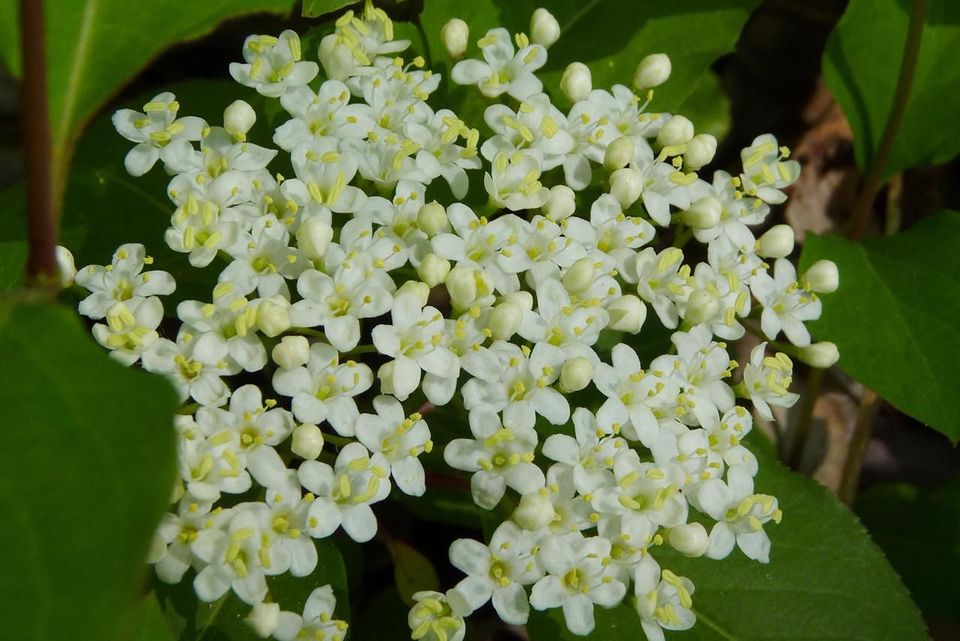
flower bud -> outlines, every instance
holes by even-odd
[[[702,524],[694,522],[671,528],[668,537],[669,544],[676,550],[689,557],[698,557],[703,555],[707,550],[709,546],[709,537],[706,530]]]
[[[394,298],[401,296],[414,296],[421,306],[426,305],[430,291],[430,287],[426,284],[422,282],[414,280],[408,280],[401,285],[394,295]]]
[[[331,226],[319,218],[313,217],[303,221],[296,233],[297,246],[303,254],[312,260],[322,260],[333,236],[333,230]]]
[[[607,327],[612,330],[633,333],[639,332],[646,318],[646,308],[642,300],[634,295],[627,294],[612,302],[607,308],[610,319]]]
[[[580,292],[586,289],[595,281],[596,271],[594,260],[588,257],[584,257],[579,259],[570,266],[562,278],[562,283],[569,293],[575,293]]]
[[[315,460],[320,454],[324,444],[324,438],[320,429],[314,424],[305,423],[295,428],[292,434],[292,441],[291,450],[295,455],[307,460]]]
[[[446,279],[451,269],[451,263],[433,253],[429,253],[422,259],[420,264],[417,268],[417,274],[426,285],[431,288],[443,283]]]
[[[688,143],[683,157],[684,163],[687,169],[695,171],[710,163],[713,159],[717,149],[717,141],[715,137],[709,134],[697,134]]]
[[[812,344],[806,347],[800,348],[799,359],[803,362],[811,366],[824,369],[832,366],[839,360],[839,351],[837,345],[831,342],[825,341]]]
[[[719,224],[722,214],[722,203],[715,197],[706,196],[697,200],[686,210],[682,214],[682,221],[691,228],[696,230],[701,229],[708,229],[714,227]]]
[[[256,121],[256,113],[248,103],[242,100],[236,100],[225,109],[223,117],[224,127],[234,138],[241,140],[245,139],[247,132],[252,128]]]
[[[500,303],[507,303],[507,302],[515,304],[525,311],[531,311],[533,307],[533,297],[531,293],[526,291],[521,290],[519,291],[510,293],[500,297]]]
[[[547,488],[542,488],[522,495],[518,505],[512,516],[513,520],[523,529],[531,531],[541,530],[549,525],[555,519],[556,513]]]
[[[560,25],[554,16],[546,9],[541,7],[536,9],[532,14],[530,28],[530,41],[548,48],[559,39],[561,32]]]
[[[583,356],[578,356],[568,360],[563,364],[559,381],[561,390],[568,393],[578,391],[584,389],[592,380],[594,369],[589,359]]]
[[[284,369],[291,369],[306,364],[309,359],[309,342],[306,337],[297,335],[298,336],[284,336],[278,344],[274,346],[271,355],[274,362]]]
[[[444,207],[436,201],[425,204],[419,209],[417,217],[417,225],[427,236],[431,237],[447,228],[448,222],[448,218]]]
[[[717,296],[706,290],[694,290],[690,295],[687,301],[685,309],[684,319],[694,325],[702,323],[714,317],[720,309],[719,301]]]
[[[493,286],[489,277],[480,270],[470,267],[458,266],[451,270],[446,279],[446,284],[454,309],[463,310],[469,308],[480,298],[486,296],[492,292]]]
[[[672,68],[669,57],[665,54],[660,53],[658,54],[650,54],[641,60],[635,72],[633,80],[634,86],[638,89],[648,89],[661,85],[669,78]]]
[[[839,276],[837,266],[833,261],[823,259],[815,262],[805,273],[802,278],[802,283],[811,290],[818,293],[832,293],[839,287]]]
[[[64,288],[71,286],[74,282],[77,272],[73,254],[65,247],[57,245],[55,252],[58,269],[60,286]]]
[[[336,34],[329,34],[322,39],[318,49],[318,58],[326,74],[329,79],[343,81],[355,69],[356,65],[353,54],[348,46],[341,41],[341,37]]]
[[[626,209],[638,200],[642,192],[643,186],[643,178],[638,170],[631,168],[623,168],[615,171],[611,174],[610,181],[610,192],[617,200],[623,209]]]
[[[554,222],[557,223],[573,214],[576,209],[575,195],[573,190],[569,187],[565,185],[556,185],[550,189],[546,200],[542,207],[545,217]]]
[[[247,624],[260,638],[268,638],[276,631],[279,626],[279,622],[280,608],[278,603],[260,602],[253,606],[249,613],[244,619]]]
[[[262,299],[257,308],[257,325],[261,332],[270,337],[276,337],[290,328],[291,324],[289,312],[290,306],[290,302],[281,296],[277,295],[269,298]]]
[[[606,170],[611,172],[626,167],[629,163],[633,161],[635,153],[635,146],[633,140],[627,136],[622,136],[610,143],[607,148],[604,155],[603,165]]]
[[[772,258],[784,258],[790,254],[794,248],[795,236],[793,230],[789,225],[783,224],[779,224],[771,228],[760,237],[757,242],[757,254],[763,257]]]
[[[657,141],[664,146],[684,145],[693,139],[695,131],[693,123],[686,117],[679,115],[674,115],[662,126],[657,137]]]
[[[500,340],[509,340],[516,332],[520,327],[523,317],[523,309],[518,305],[512,302],[503,302],[496,306],[492,311],[488,322],[488,326],[494,338]]]
[[[457,18],[453,18],[444,25],[441,30],[441,37],[444,47],[451,58],[455,60],[460,59],[464,54],[467,48],[469,39],[469,28],[467,23],[461,19]]]
[[[561,90],[568,99],[572,102],[577,102],[586,99],[592,90],[592,75],[589,68],[584,64],[580,62],[573,62],[566,67],[561,77],[560,84]]]

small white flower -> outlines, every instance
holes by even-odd
[[[634,577],[635,608],[641,620],[641,626],[649,641],[664,641],[663,629],[672,630],[685,630],[694,626],[697,617],[692,610],[692,596],[694,585],[688,578],[678,576],[668,570],[661,570],[658,564],[649,556],[638,564]]]
[[[171,92],[163,92],[155,97],[143,107],[145,114],[128,109],[121,109],[113,114],[112,121],[119,134],[137,145],[127,155],[124,162],[127,172],[134,176],[140,176],[148,172],[164,154],[166,149],[170,143],[177,140],[194,141],[200,140],[203,131],[207,125],[201,118],[193,117],[175,118],[180,106]]]
[[[299,35],[290,30],[285,30],[277,37],[265,35],[251,35],[245,40],[243,48],[244,63],[231,63],[229,69],[231,76],[239,83],[253,88],[260,94],[270,97],[279,97],[289,89],[306,85],[319,73],[319,64],[311,61],[301,61],[301,51]]]
[[[146,255],[144,246],[140,244],[123,244],[116,250],[110,266],[89,265],[76,272],[75,283],[92,292],[78,306],[79,313],[96,320],[104,318],[111,307],[117,302],[127,302],[131,304],[146,297],[172,294],[176,286],[173,276],[167,272],[156,270],[141,273],[145,265],[153,264],[153,258]]]
[[[765,342],[752,349],[749,363],[745,367],[743,377],[743,388],[760,415],[767,420],[774,420],[769,406],[773,405],[790,408],[799,399],[800,395],[787,391],[792,381],[792,362],[786,354],[779,352],[773,357],[766,357],[766,344]]]
[[[412,496],[422,496],[426,490],[424,469],[417,457],[424,452],[431,452],[433,445],[427,425],[418,412],[406,417],[401,404],[391,396],[378,396],[372,401],[377,414],[360,414],[356,421],[356,438],[372,452],[381,453],[390,465],[391,474],[398,488],[403,492]]]
[[[331,586],[327,585],[314,589],[309,596],[306,601],[302,615],[286,611],[280,611],[278,627],[273,633],[273,637],[279,641],[294,641],[294,639],[307,638],[321,639],[331,641],[341,641],[346,637],[348,626],[347,622],[334,618],[336,600]]]
[[[96,323],[92,329],[93,335],[101,345],[111,351],[111,356],[116,360],[128,366],[138,361],[159,339],[157,329],[163,317],[163,307],[159,298],[155,296],[147,298],[140,298],[125,302],[114,303],[105,314],[106,324]]]
[[[530,44],[528,39],[520,33],[517,37],[517,45],[521,48],[516,51],[507,30],[502,28],[490,29],[485,36],[478,41],[485,61],[469,59],[458,62],[451,71],[451,77],[455,83],[466,85],[477,85],[481,93],[488,97],[496,97],[506,93],[519,101],[542,91],[542,83],[533,73],[545,64],[547,58],[545,48],[538,44]]]
[[[446,595],[432,591],[420,591],[411,595],[415,603],[410,610],[408,617],[408,624],[411,631],[411,638],[415,641],[462,641],[466,631],[464,620],[466,613],[455,611]]]

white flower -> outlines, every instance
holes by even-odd
[[[431,451],[433,445],[427,425],[418,412],[406,417],[401,404],[391,396],[378,396],[372,401],[377,414],[360,414],[356,421],[356,438],[371,451],[381,453],[390,465],[391,474],[398,488],[403,492],[412,496],[422,496],[426,490],[424,469],[417,457],[422,453]]]
[[[542,573],[534,557],[536,541],[514,523],[507,520],[499,526],[493,534],[489,546],[471,539],[457,539],[451,544],[449,553],[451,564],[469,575],[455,586],[448,596],[456,603],[461,601],[472,613],[491,599],[497,613],[504,622],[516,625],[526,624],[529,612],[529,604],[524,586],[532,584],[541,577]]]
[[[741,155],[744,171],[741,176],[744,190],[748,195],[756,197],[769,204],[778,204],[786,201],[786,196],[781,190],[790,185],[798,178],[800,171],[799,162],[792,160],[785,160],[789,155],[789,149],[778,146],[776,138],[770,134],[765,134],[755,138],[750,146],[742,150]]]
[[[685,297],[688,292],[689,267],[683,264],[683,254],[680,249],[671,247],[663,250],[658,255],[653,248],[647,248],[637,254],[633,269],[624,275],[628,282],[637,282],[637,291],[640,297],[653,307],[664,326],[671,329],[677,326],[679,317],[675,300]]]
[[[350,94],[348,87],[338,80],[327,80],[321,84],[316,94],[309,86],[302,86],[289,90],[280,97],[281,106],[293,117],[277,128],[273,138],[275,144],[289,153],[301,142],[326,136],[341,140],[353,138],[362,138],[374,126],[374,120],[369,106],[362,104],[349,104]]]
[[[572,536],[568,538],[550,536],[545,539],[536,556],[548,574],[534,584],[529,603],[538,610],[561,607],[567,627],[573,634],[587,635],[595,628],[594,605],[613,607],[621,602],[626,592],[626,586],[612,575],[607,564],[610,554],[610,541],[602,537],[592,537]]]
[[[484,185],[491,201],[496,205],[515,211],[539,208],[546,202],[549,191],[539,180],[543,169],[541,158],[537,152],[520,150],[511,153],[499,152],[494,159],[491,167],[492,171],[485,174]]]
[[[688,578],[678,576],[668,570],[661,570],[658,564],[651,557],[647,557],[637,565],[634,576],[635,608],[641,620],[641,625],[648,641],[664,641],[663,629],[674,630],[685,630],[690,628],[696,623],[696,616],[692,610],[692,596],[694,585]]]
[[[171,181],[168,193],[171,199],[178,207],[171,219],[171,227],[166,230],[164,237],[167,244],[174,251],[189,254],[190,264],[195,267],[205,267],[213,261],[219,251],[228,251],[239,239],[244,227],[243,209],[250,201],[250,189],[245,173],[230,170],[211,181],[199,183],[185,175],[178,176]]]
[[[142,366],[148,371],[167,375],[178,389],[182,400],[191,397],[202,406],[220,406],[227,401],[230,391],[220,377],[238,373],[243,368],[224,353],[214,353],[202,347],[198,349],[198,337],[182,326],[175,342],[165,339],[160,339],[142,355]]]
[[[270,97],[280,97],[290,88],[306,85],[317,75],[320,66],[314,61],[301,61],[301,51],[299,35],[290,30],[285,30],[277,37],[265,35],[251,35],[245,40],[243,48],[244,63],[231,63],[229,69],[231,76],[239,83],[255,89],[260,94]]]
[[[348,626],[347,622],[334,618],[336,600],[331,586],[327,585],[314,589],[306,600],[302,616],[292,612],[280,611],[278,627],[273,633],[273,637],[279,641],[292,641],[296,639],[307,638],[322,639],[326,641],[341,641],[346,637]]]
[[[782,517],[776,497],[753,493],[753,480],[746,472],[733,467],[729,472],[727,484],[717,481],[719,492],[708,502],[702,502],[705,511],[718,521],[711,530],[709,546],[705,554],[709,559],[725,559],[736,545],[748,558],[764,563],[769,563],[770,541],[762,526],[770,521],[778,524]]]
[[[282,484],[266,486],[265,503],[243,504],[257,516],[261,533],[261,543],[276,562],[287,567],[292,576],[300,577],[310,575],[316,568],[318,561],[318,554],[314,541],[306,534],[308,511],[311,504],[310,498],[301,497],[301,489],[296,474],[291,470],[287,470]]]
[[[153,264],[153,258],[146,255],[144,246],[140,244],[123,244],[116,250],[110,266],[90,265],[84,267],[76,273],[75,282],[92,293],[79,303],[78,310],[82,314],[96,320],[104,318],[109,310],[115,303],[124,302],[131,304],[146,297],[172,294],[176,286],[174,279],[168,272],[156,270],[141,273],[144,265]]]
[[[195,557],[193,548],[200,531],[211,528],[218,529],[232,517],[231,509],[220,509],[211,513],[212,503],[199,501],[194,497],[187,495],[178,505],[176,514],[168,512],[164,514],[155,534],[155,544],[159,543],[162,549],[147,560],[153,564],[158,578],[164,583],[175,584],[180,582],[193,563]]]
[[[159,298],[154,296],[147,298],[140,298],[127,302],[118,302],[113,304],[106,313],[106,324],[100,323],[94,325],[92,332],[98,343],[111,351],[111,356],[125,365],[131,365],[141,358],[145,351],[151,348],[158,341],[159,336],[156,330],[163,317],[163,307]]]
[[[240,241],[233,253],[235,260],[222,271],[218,279],[220,283],[229,282],[244,291],[257,290],[261,297],[270,297],[280,294],[289,300],[289,291],[286,281],[295,279],[310,266],[310,261],[296,248],[290,246],[290,236],[286,226],[281,223],[271,214],[256,219],[248,236]]]
[[[751,352],[750,362],[745,366],[743,377],[743,390],[751,400],[760,415],[767,420],[774,420],[769,405],[791,407],[799,399],[799,395],[787,391],[792,381],[792,362],[786,354],[779,352],[772,358],[765,355],[766,343],[764,342],[754,348]]]
[[[350,361],[341,364],[339,354],[332,346],[322,343],[314,343],[310,348],[310,356],[306,366],[275,371],[272,387],[281,395],[293,398],[292,409],[298,420],[315,425],[327,420],[339,434],[351,437],[354,433],[354,424],[359,413],[354,397],[369,389],[373,380],[373,374],[367,365]]]
[[[144,114],[128,109],[120,109],[112,115],[113,125],[121,136],[137,144],[127,155],[124,162],[127,172],[134,176],[140,176],[148,172],[164,154],[165,150],[170,143],[177,140],[194,141],[200,140],[202,131],[207,125],[201,118],[193,117],[175,118],[180,106],[171,92],[163,92],[144,105]]]
[[[411,596],[415,602],[408,615],[408,624],[411,631],[411,638],[415,641],[462,641],[466,631],[464,620],[465,613],[458,612],[453,609],[447,596],[438,592],[430,591],[418,591]]]
[[[507,486],[522,494],[544,486],[545,479],[542,470],[533,463],[534,453],[538,438],[532,422],[525,424],[502,424],[498,414],[483,410],[469,412],[469,423],[474,439],[454,439],[444,449],[444,459],[450,467],[474,473],[470,483],[474,502],[486,509],[493,509],[504,495]]]
[[[615,458],[629,447],[623,438],[608,436],[608,430],[598,427],[596,418],[588,409],[579,408],[572,412],[576,438],[563,434],[553,434],[546,439],[543,446],[543,455],[571,469],[577,490],[582,494],[588,494],[601,487],[613,484],[614,478],[612,470]]]
[[[204,362],[213,363],[228,359],[238,364],[247,371],[259,371],[267,362],[266,350],[257,334],[257,304],[244,298],[229,282],[214,289],[214,303],[206,303],[190,300],[179,303],[176,314],[183,322],[183,330],[197,338],[193,348],[196,358]]]
[[[538,44],[530,44],[527,38],[519,33],[517,37],[517,45],[521,48],[516,51],[507,30],[502,28],[490,29],[478,42],[485,61],[469,59],[458,62],[451,71],[451,77],[455,83],[466,85],[477,85],[481,93],[488,97],[496,97],[506,93],[519,101],[542,91],[542,83],[533,73],[545,64],[547,58],[545,48]]]
[[[387,498],[391,488],[389,480],[390,466],[381,452],[370,454],[362,444],[354,442],[347,445],[340,450],[334,467],[315,461],[304,461],[297,472],[302,485],[315,495],[308,512],[307,529],[312,537],[321,538],[331,535],[341,525],[346,533],[356,542],[364,542],[373,538],[377,529],[377,520],[369,505]]]
[[[807,347],[810,343],[810,334],[803,322],[819,319],[822,309],[822,303],[817,295],[801,288],[796,278],[796,269],[787,259],[777,259],[774,265],[774,274],[772,278],[765,272],[760,273],[751,280],[751,291],[764,308],[761,317],[761,327],[765,335],[771,340],[775,339],[782,330],[790,342],[799,347]]]

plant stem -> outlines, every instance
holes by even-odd
[[[45,55],[44,0],[21,0],[21,47],[23,66],[23,77],[21,101],[21,112],[23,120],[23,145],[26,175],[26,190],[29,251],[26,267],[26,282],[50,286],[57,282],[58,267],[56,257],[57,232],[53,212],[51,168],[52,144],[48,111]]]
[[[803,391],[803,398],[790,447],[789,455],[786,460],[792,469],[799,471],[808,440],[815,405],[823,379],[825,370],[821,368],[811,368],[808,375],[806,385]]]
[[[860,403],[855,429],[851,439],[847,457],[844,466],[838,493],[841,500],[847,505],[851,505],[856,497],[861,469],[870,437],[872,424],[875,417],[881,400],[875,391],[866,387]]]
[[[883,182],[883,177],[898,131],[903,119],[909,99],[922,39],[924,24],[927,12],[927,0],[913,0],[912,10],[898,78],[893,98],[893,103],[885,124],[878,148],[864,181],[862,190],[853,208],[849,237],[855,241],[862,238],[866,230],[873,202]]]

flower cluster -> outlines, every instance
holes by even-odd
[[[258,116],[244,100],[227,106],[222,126],[180,117],[173,94],[159,94],[139,112],[120,110],[113,117],[118,132],[136,145],[125,160],[130,174],[144,174],[159,161],[168,173],[172,217],[164,241],[197,268],[216,267],[209,299],[180,301],[174,322],[161,326],[175,279],[164,271],[143,271],[153,262],[139,243],[120,246],[110,265],[84,267],[75,282],[92,293],[79,304],[97,340],[119,360],[169,377],[185,402],[177,421],[180,479],[150,555],[160,581],[175,583],[190,575],[198,598],[212,602],[231,590],[251,607],[250,624],[262,637],[343,639],[347,624],[335,619],[331,588],[317,588],[300,614],[284,612],[269,593],[267,576],[312,574],[319,560],[314,542],[341,529],[358,543],[374,538],[378,525],[372,506],[396,491],[417,497],[426,491],[423,460],[470,474],[471,499],[481,508],[513,511],[486,542],[460,538],[450,546],[450,561],[467,576],[446,592],[418,592],[409,619],[413,639],[461,640],[466,616],[490,601],[503,621],[523,625],[532,609],[561,608],[569,630],[584,635],[594,628],[594,608],[618,606],[628,595],[649,639],[694,625],[693,584],[656,561],[658,546],[719,560],[735,550],[767,563],[771,546],[764,527],[781,519],[776,498],[754,491],[757,460],[741,442],[754,426],[751,409],[769,420],[772,406],[790,407],[791,358],[760,343],[743,369],[730,356],[727,343],[750,331],[789,342],[780,348],[821,367],[837,357],[832,344],[811,344],[804,322],[820,316],[820,294],[837,288],[836,266],[823,260],[799,276],[789,260],[794,235],[782,225],[754,235],[800,170],[772,135],[759,136],[742,154],[742,173],[702,179],[696,172],[711,161],[717,142],[682,116],[650,111],[653,89],[670,75],[669,58],[657,53],[642,61],[633,82],[641,95],[624,86],[593,90],[588,68],[573,62],[560,83],[570,107],[561,111],[536,74],[560,33],[555,19],[542,8],[534,14],[529,35],[494,28],[476,41],[483,58],[457,61],[450,76],[491,100],[479,124],[429,104],[442,79],[419,58],[396,58],[410,43],[394,39],[391,19],[368,1],[362,13],[346,12],[319,47],[319,63],[304,59],[296,33],[250,36],[229,72],[237,82],[279,103],[289,117],[274,130],[271,149],[246,139]],[[651,321],[674,331],[669,351],[643,364],[630,342]],[[429,413],[448,403],[465,411],[459,437],[442,439],[435,455]],[[455,19],[443,28],[444,45],[455,59],[467,51],[468,26]],[[682,247],[693,237],[707,260],[690,264]],[[281,151],[294,173],[286,178],[270,168]],[[471,184],[482,185],[487,202],[465,203]]]

